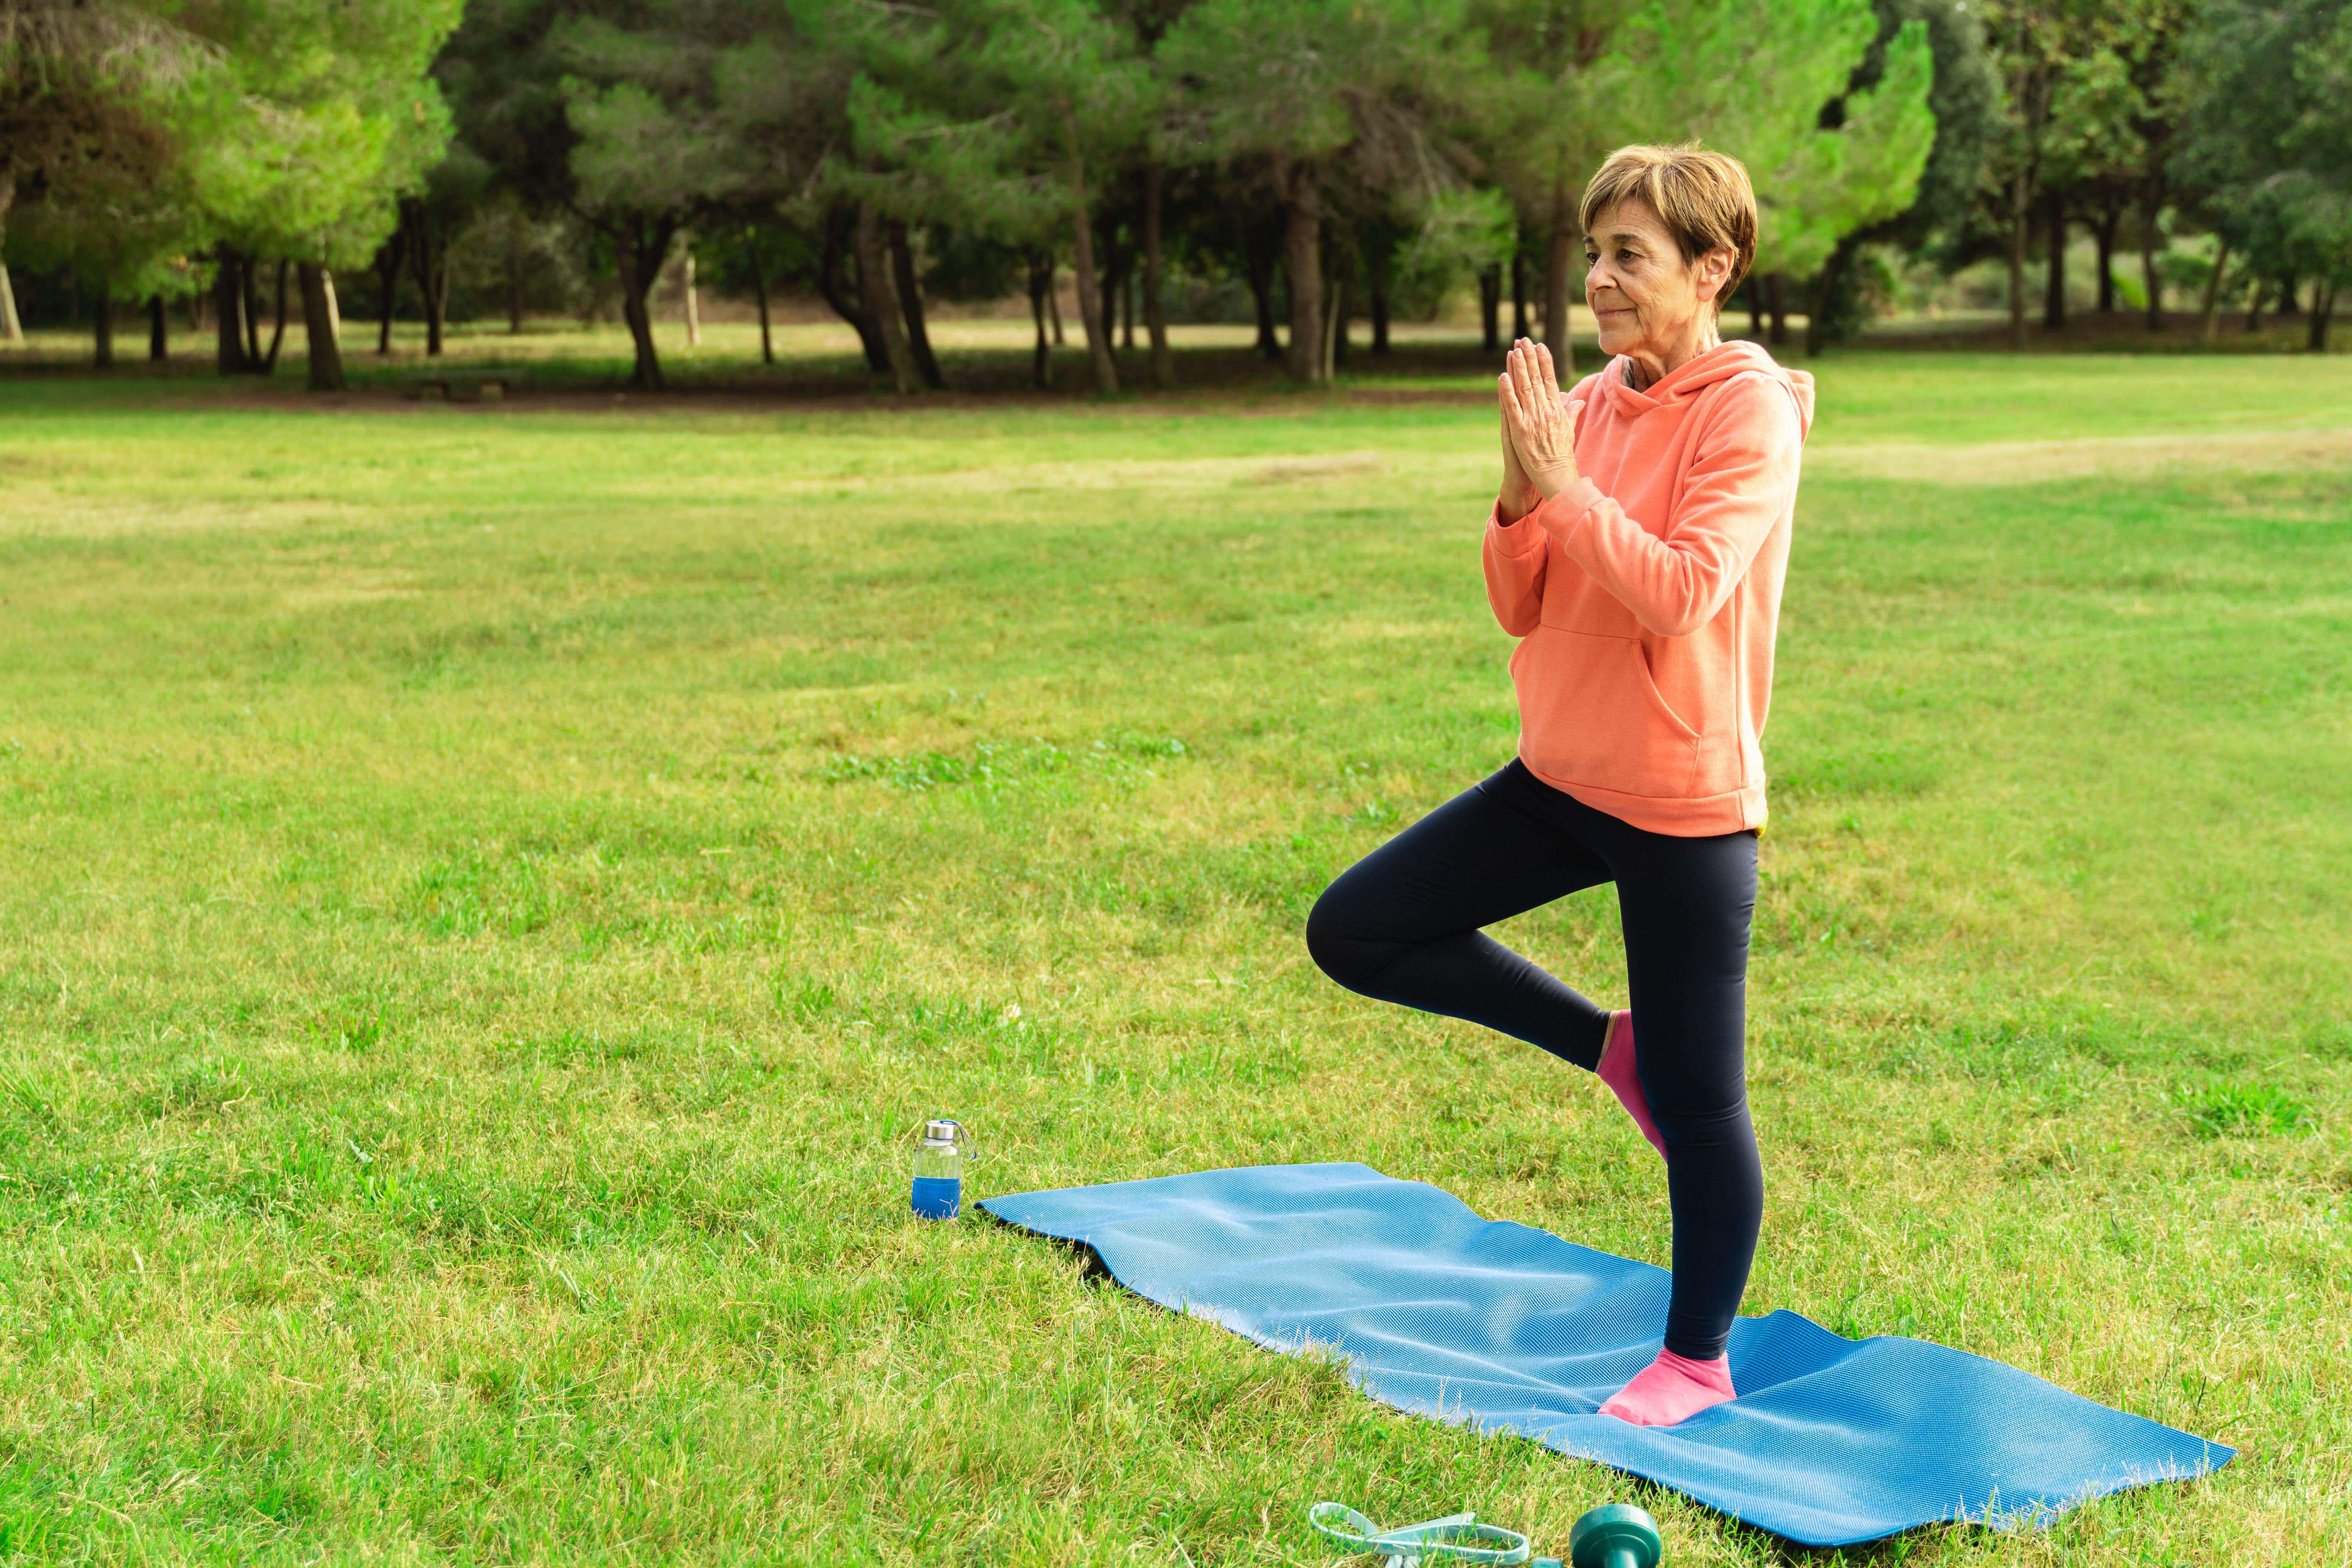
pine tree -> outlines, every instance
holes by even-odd
[[[1465,159],[1453,134],[1464,113],[1461,95],[1480,71],[1461,0],[1205,0],[1177,21],[1159,47],[1159,58],[1184,97],[1178,134],[1197,158],[1218,163],[1270,194],[1283,213],[1282,254],[1292,303],[1286,368],[1300,383],[1328,382],[1338,313],[1325,300],[1327,223],[1349,205],[1363,214],[1371,194],[1391,202],[1429,196],[1456,182]]]

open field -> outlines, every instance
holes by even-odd
[[[905,1216],[912,1124],[956,1113],[987,1145],[981,1194],[1241,1163],[1357,1158],[1589,1245],[1663,1263],[1667,1224],[1659,1167],[1601,1087],[1527,1047],[1347,996],[1312,972],[1298,928],[1332,873],[1510,754],[1515,719],[1475,556],[1495,438],[1470,366],[1411,398],[1255,393],[1089,405],[539,398],[462,408],[174,379],[0,379],[0,1554],[24,1561],[1323,1564],[1304,1507],[1334,1497],[1390,1521],[1471,1507],[1557,1551],[1583,1508],[1631,1497],[1664,1520],[1676,1565],[1782,1563],[1779,1544],[1611,1472],[1388,1413],[1339,1379],[1089,1282],[1069,1254],[979,1221],[927,1228]],[[1769,1204],[1749,1312],[1792,1308],[1845,1334],[1912,1333],[2011,1363],[2096,1398],[2243,1447],[2215,1480],[2114,1498],[2034,1538],[1932,1530],[1845,1561],[2081,1565],[2352,1563],[2352,361],[1872,352],[1824,360],[1767,748],[1776,779],[1752,982],[1751,1072]],[[1606,889],[1513,923],[1507,934],[1607,1002],[1623,994]]]

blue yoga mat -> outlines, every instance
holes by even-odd
[[[2005,1364],[1906,1337],[1848,1341],[1786,1310],[1736,1322],[1728,1350],[1739,1397],[1671,1428],[1641,1428],[1597,1413],[1599,1405],[1655,1356],[1668,1299],[1668,1273],[1514,1223],[1485,1221],[1448,1193],[1349,1163],[1236,1169],[992,1198],[979,1205],[1013,1226],[1090,1247],[1121,1285],[1162,1306],[1206,1318],[1271,1350],[1341,1354],[1365,1393],[1404,1411],[1530,1438],[1568,1456],[1601,1462],[1669,1487],[1745,1522],[1809,1546],[1853,1545],[1938,1521],[2041,1526],[2073,1506],[2126,1488],[2210,1474],[2235,1450],[2089,1401]]]

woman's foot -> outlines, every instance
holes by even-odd
[[[1609,1086],[1663,1160],[1666,1155],[1665,1146],[1651,1114],[1636,1071],[1632,1012],[1621,1010],[1612,1013],[1604,1047],[1596,1070],[1599,1077]]]
[[[1662,1349],[1657,1359],[1600,1407],[1600,1414],[1616,1416],[1636,1426],[1672,1426],[1705,1409],[1736,1398],[1727,1355],[1709,1361],[1692,1360]]]

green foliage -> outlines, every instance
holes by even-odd
[[[397,199],[423,188],[448,138],[448,112],[426,69],[459,18],[460,0],[389,0],[378,5],[322,7],[299,0],[242,0],[190,13],[191,25],[217,48],[226,68],[190,127],[184,155],[192,203],[206,234],[252,256],[303,258],[342,267],[362,266],[395,225]]]
[[[1159,87],[1132,32],[1087,0],[950,0],[919,24],[894,7],[845,5],[841,42],[858,64],[846,106],[856,160],[839,175],[844,189],[901,212],[1029,241],[1064,229],[1075,199],[1089,198],[1138,145],[1158,107]]]
[[[1185,94],[1175,144],[1284,189],[1304,172],[1318,187],[1375,211],[1391,201],[1408,206],[1453,183],[1454,169],[1439,132],[1454,118],[1454,95],[1478,71],[1462,0],[1203,0],[1186,10],[1160,44],[1155,58]]]
[[[1878,79],[1858,91],[1847,90],[1855,72],[1878,43],[1878,20],[1868,0],[1807,0],[1803,4],[1769,7],[1710,3],[1646,12],[1628,31],[1625,54],[1616,71],[1631,140],[1673,141],[1696,137],[1748,163],[1760,205],[1757,269],[1807,278],[1822,266],[1842,235],[1901,213],[1910,205],[1936,134],[1928,100],[1935,63],[1925,23],[1906,20],[1883,46]],[[1822,110],[1835,101],[1843,107],[1840,123],[1824,125]]]
[[[2352,279],[2352,6],[2340,0],[2216,0],[2202,13],[2187,48],[2184,126],[2173,163],[2178,176],[2200,197],[2221,234],[2267,270],[2315,276],[2337,285]]]
[[[68,266],[100,286],[126,294],[158,284],[172,275],[174,255],[196,242],[180,163],[196,107],[220,91],[222,64],[206,44],[156,5],[66,5],[0,4],[0,253],[36,266]]]

